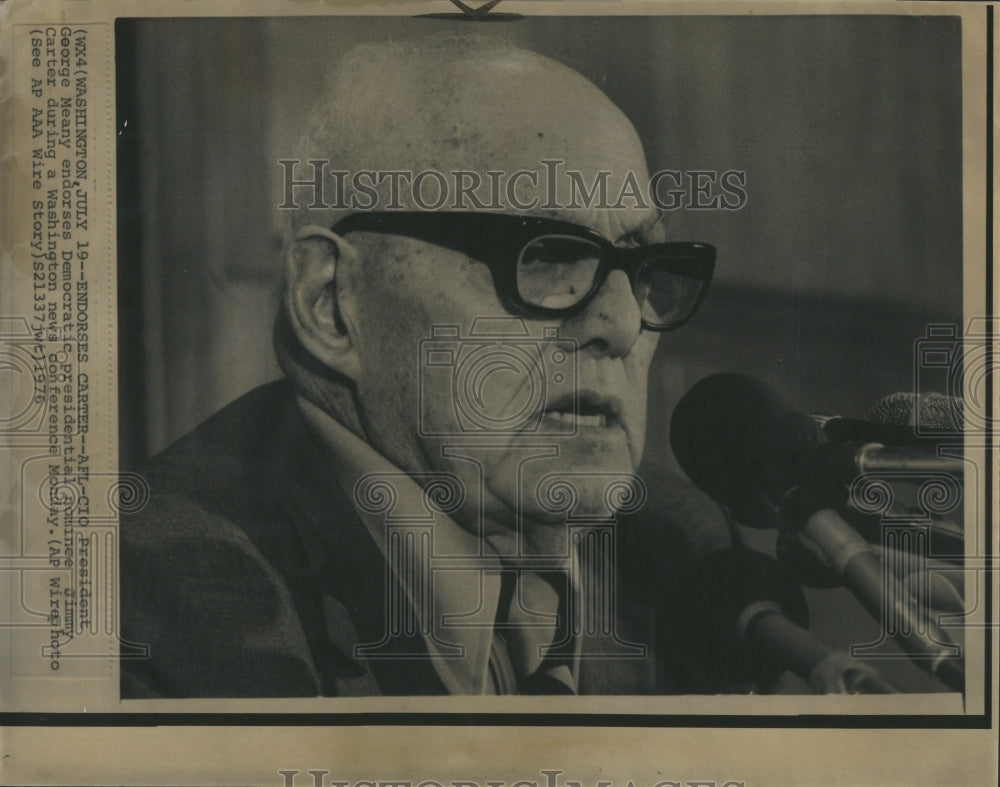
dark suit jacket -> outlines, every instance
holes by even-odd
[[[331,459],[308,433],[295,404],[290,384],[282,380],[254,390],[222,410],[153,459],[144,473],[152,491],[149,503],[137,514],[122,518],[120,539],[123,654],[148,645],[148,658],[125,658],[122,663],[122,697],[240,697],[443,693],[444,688],[426,660],[357,662],[352,656],[356,644],[376,643],[383,637],[387,574],[381,553],[329,471]]]
[[[307,429],[296,406],[290,382],[282,381],[262,386],[229,405],[152,460],[144,472],[152,493],[145,508],[121,520],[122,697],[274,697],[445,693],[429,659],[392,658],[393,650],[426,651],[419,634],[392,639],[385,658],[361,662],[353,657],[355,645],[376,643],[384,638],[386,601],[395,581],[379,549],[332,476],[333,459]],[[659,657],[659,665],[585,659],[581,666],[581,690],[591,693],[650,693],[682,690]],[[680,554],[673,543],[656,546],[647,521],[623,534],[635,533],[625,568],[637,588],[653,588],[663,597],[664,564],[657,554]],[[630,640],[651,643],[648,599],[619,614]],[[148,657],[129,657],[141,646],[148,649]],[[658,657],[670,650],[660,642]],[[680,497],[663,503],[675,507]]]

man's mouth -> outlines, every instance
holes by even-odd
[[[570,393],[558,397],[548,404],[543,413],[545,419],[576,429],[589,428],[605,428],[611,426],[621,426],[622,401],[618,397],[603,395],[591,390],[582,390],[575,394]]]

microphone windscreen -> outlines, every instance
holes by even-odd
[[[911,392],[900,392],[883,397],[869,410],[868,419],[873,422],[886,425],[917,427],[921,432],[936,432],[961,433],[963,429],[963,421],[964,401],[959,397],[946,396],[939,393],[931,393],[919,395]]]
[[[712,497],[727,505],[736,519],[745,525],[756,527],[777,527],[775,506],[788,489],[798,483],[816,447],[827,440],[812,417],[797,411],[766,384],[751,376],[733,373],[710,375],[696,383],[678,403],[673,413],[670,432],[671,446],[680,465],[696,485]]]

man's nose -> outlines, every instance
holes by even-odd
[[[630,351],[641,330],[641,314],[628,277],[623,270],[613,270],[584,310],[564,323],[561,335],[576,340],[579,350],[614,357],[624,356]]]

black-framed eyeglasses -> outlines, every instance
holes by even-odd
[[[484,212],[383,212],[352,213],[331,228],[338,235],[362,231],[403,235],[452,249],[488,265],[499,297],[511,311],[526,316],[566,319],[584,310],[613,270],[625,270],[640,308],[643,329],[665,332],[682,326],[691,319],[706,296],[714,268],[715,248],[709,244],[690,242],[669,242],[636,247],[618,247],[596,231],[572,223],[553,219]]]

